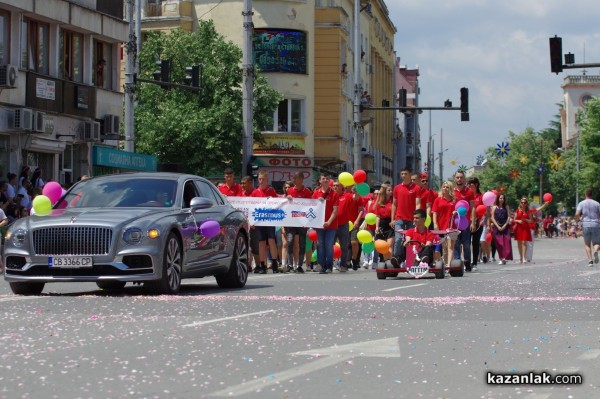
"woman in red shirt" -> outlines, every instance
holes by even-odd
[[[434,230],[448,230],[451,226],[451,220],[455,212],[454,184],[450,181],[447,181],[442,184],[442,187],[438,196],[434,201],[432,208],[433,222]],[[446,247],[444,251],[447,257],[447,265],[450,265],[453,257],[453,252],[456,238],[453,233],[446,241]],[[455,225],[451,227],[457,228]]]
[[[386,184],[382,184],[379,195],[374,205],[374,213],[377,217],[375,229],[376,234],[375,238],[386,240],[390,250],[393,249],[395,232],[391,227],[391,211],[393,196],[393,188]],[[383,259],[386,260],[390,259],[392,254],[389,252],[383,255]]]

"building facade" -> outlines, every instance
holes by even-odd
[[[0,174],[5,177],[8,172],[18,173],[22,167],[41,168],[43,181],[53,180],[68,185],[84,174],[90,175],[129,169],[139,169],[143,163],[151,169],[154,158],[136,154],[137,163],[126,159],[117,149],[123,105],[123,93],[120,84],[120,64],[122,45],[128,38],[128,25],[123,16],[123,0],[48,0],[44,1],[24,0],[2,0],[0,6]]]
[[[380,104],[384,100],[394,102],[394,70],[393,39],[395,30],[383,0],[363,1],[361,15],[361,67],[357,74],[353,69],[354,43],[353,21],[354,0],[253,0],[253,22],[254,26],[253,47],[254,64],[267,79],[272,87],[283,94],[283,99],[274,112],[274,125],[261,127],[265,145],[255,144],[253,151],[254,163],[268,171],[270,180],[277,188],[299,171],[304,172],[306,185],[315,185],[318,172],[325,171],[335,175],[344,170],[352,171],[354,77],[358,74],[363,91],[368,93],[374,104]],[[218,32],[242,48],[243,40],[243,1],[193,0],[145,0],[142,23],[142,30],[196,29],[198,19],[212,19]],[[393,154],[392,144],[395,128],[393,112],[366,112],[361,115],[362,168],[368,170],[372,181],[392,178]]]
[[[422,171],[420,147],[420,138],[419,111],[399,111],[398,116],[399,138],[397,142],[395,159],[396,163],[395,171],[396,171],[395,179],[399,182],[399,170],[405,167],[407,167],[414,171]],[[418,107],[419,103],[419,68],[410,69],[403,65],[401,65],[400,58],[396,58],[396,93],[405,88],[407,95],[406,102],[407,107]]]
[[[596,75],[592,75],[582,74],[583,75],[565,76],[562,87],[564,94],[564,106],[561,113],[562,148],[569,148],[575,145],[579,132],[579,127],[577,123],[577,114],[581,111],[585,110],[585,103],[590,99],[594,97],[600,97],[600,76]]]

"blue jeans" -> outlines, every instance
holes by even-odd
[[[341,251],[340,266],[346,266],[349,259],[349,252],[350,238],[349,223],[344,224],[339,226],[336,233],[336,236],[339,241]]]
[[[454,254],[453,259],[462,259],[462,254],[464,254],[464,261],[471,262],[471,235],[470,226],[465,229],[460,231],[460,233],[456,240],[454,250]],[[462,252],[461,249],[461,244],[462,246]]]
[[[335,241],[337,229],[316,229],[318,238],[317,253],[318,264],[324,268],[333,269],[333,248]]]
[[[396,232],[399,230],[406,230],[415,226],[412,221],[402,220],[396,220],[394,226],[394,238],[393,256],[397,258],[399,262],[403,262],[406,258],[406,249],[403,244],[405,234]]]

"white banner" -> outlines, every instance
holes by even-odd
[[[262,226],[307,227],[320,228],[324,225],[325,210],[325,201],[317,199],[309,199],[295,198],[291,200],[284,198],[236,197],[226,197],[232,205],[244,213],[248,219],[249,225]]]

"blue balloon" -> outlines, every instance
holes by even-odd
[[[467,208],[462,206],[457,209],[457,211],[458,215],[463,216],[465,216],[467,213]]]

